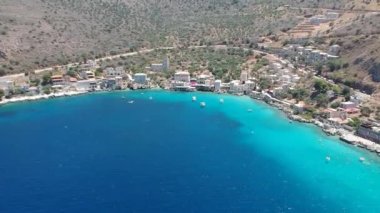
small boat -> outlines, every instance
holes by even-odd
[[[130,104],[133,104],[135,102],[132,100],[127,102]]]
[[[201,102],[200,105],[202,108],[206,107],[206,103],[205,102]]]
[[[250,112],[254,111],[251,109],[246,110],[249,112]]]
[[[330,156],[326,156],[326,160],[328,163],[331,159],[331,157]]]
[[[192,99],[193,102],[197,100],[196,96],[193,96]]]
[[[224,99],[221,98],[219,101],[222,105],[224,103]]]
[[[154,97],[149,97],[149,100],[152,100],[153,98]]]
[[[364,157],[360,157],[359,160],[360,162],[364,162],[366,159]]]

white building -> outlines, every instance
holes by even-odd
[[[116,67],[115,69],[111,67],[109,67],[105,69],[105,71],[106,77],[110,78],[111,77],[124,76],[125,72],[124,68],[122,67]]]
[[[150,67],[153,72],[159,72],[163,71],[163,64],[151,64],[151,67]]]
[[[222,87],[222,81],[220,80],[215,80],[214,85],[215,91],[220,91]]]
[[[143,73],[136,73],[133,78],[135,83],[140,84],[147,84],[148,81],[147,74]]]
[[[211,85],[211,81],[213,80],[213,76],[202,74],[198,76],[197,79],[197,84],[204,85]]]
[[[357,108],[358,105],[356,103],[349,101],[347,102],[343,102],[341,103],[341,107],[344,109],[350,109]]]
[[[244,71],[242,71],[240,77],[240,81],[241,83],[245,83],[248,79],[249,75],[248,77],[248,72]]]
[[[94,79],[95,77],[95,76],[94,72],[88,70],[86,71],[82,71],[80,74],[81,78],[84,79]]]
[[[177,82],[181,82],[190,83],[190,76],[189,72],[185,71],[179,71],[175,73],[174,76],[174,81]]]
[[[74,84],[77,90],[80,91],[94,91],[97,87],[97,81],[93,79],[88,79],[90,80],[84,80],[78,81]]]

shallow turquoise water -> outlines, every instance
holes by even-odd
[[[325,136],[320,130],[310,125],[289,122],[282,113],[250,98],[202,93],[179,93],[160,91],[137,91],[94,94],[84,96],[9,105],[0,108],[0,191],[0,212],[81,212],[85,211],[116,212],[278,212],[380,212],[380,162],[377,156],[357,148],[345,144],[334,138]],[[203,110],[199,105],[199,101],[205,101],[207,105]],[[359,162],[359,157],[366,157],[366,163]],[[198,102],[190,101],[193,95],[197,96]],[[325,161],[326,156],[332,157],[330,162]],[[220,98],[224,98],[224,104],[219,103]]]

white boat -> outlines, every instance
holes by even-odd
[[[192,99],[193,102],[197,100],[196,96],[193,96]]]
[[[246,110],[249,112],[250,112],[254,111],[251,109]]]
[[[363,157],[361,157],[360,156],[359,161],[364,162],[366,159]]]
[[[222,105],[224,103],[224,99],[221,98],[219,101]]]
[[[202,108],[206,107],[206,103],[205,102],[201,102],[200,105]]]
[[[330,156],[326,156],[326,160],[328,163],[331,159],[331,157]]]
[[[152,100],[153,98],[154,97],[149,97],[149,100]]]
[[[130,104],[133,104],[135,102],[132,100],[127,102]]]

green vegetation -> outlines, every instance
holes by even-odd
[[[327,62],[327,66],[330,72],[337,71],[335,70],[340,70],[342,68],[343,64],[344,63],[340,60],[331,60]]]
[[[261,90],[269,89],[271,87],[271,83],[269,79],[265,78],[260,78],[258,84]]]
[[[309,97],[310,94],[309,93],[307,90],[308,89],[302,88],[297,88],[295,89],[290,91],[290,92],[292,96],[292,98],[296,99],[298,101],[304,100],[305,98]]]
[[[5,94],[3,90],[1,88],[0,90],[0,100],[2,100],[2,98],[3,98]]]
[[[77,73],[74,69],[74,68],[71,67],[71,69],[70,67],[66,74],[71,77],[76,77]]]
[[[121,65],[127,69],[134,73],[146,71],[145,67],[150,66],[151,63],[160,63],[165,56],[168,55],[170,59],[171,70],[167,72],[163,73],[164,77],[168,77],[173,74],[177,70],[188,70],[193,75],[205,71],[209,71],[214,75],[216,79],[220,79],[227,81],[234,79],[239,79],[241,72],[241,66],[248,58],[252,53],[251,51],[247,51],[240,48],[227,48],[215,49],[211,47],[205,48],[186,49],[164,50],[157,50],[146,54],[120,58],[114,60],[101,62],[101,67],[98,71],[99,73],[103,69],[110,66],[115,67]]]
[[[360,124],[361,126],[361,120],[357,117],[353,117],[355,118],[351,118],[348,124],[350,126],[356,129],[359,128]]]
[[[48,95],[49,94],[51,93],[51,88],[49,86],[45,86],[44,88],[43,86],[43,93]]]
[[[52,84],[51,73],[47,73],[49,74],[45,74],[43,75],[41,85],[44,86],[51,84]]]
[[[253,68],[253,71],[257,71],[263,67],[268,65],[269,63],[269,61],[265,58],[260,58],[256,63]]]
[[[315,80],[314,83],[314,89],[319,93],[325,93],[329,90],[330,86],[326,81],[319,79],[317,80]]]

